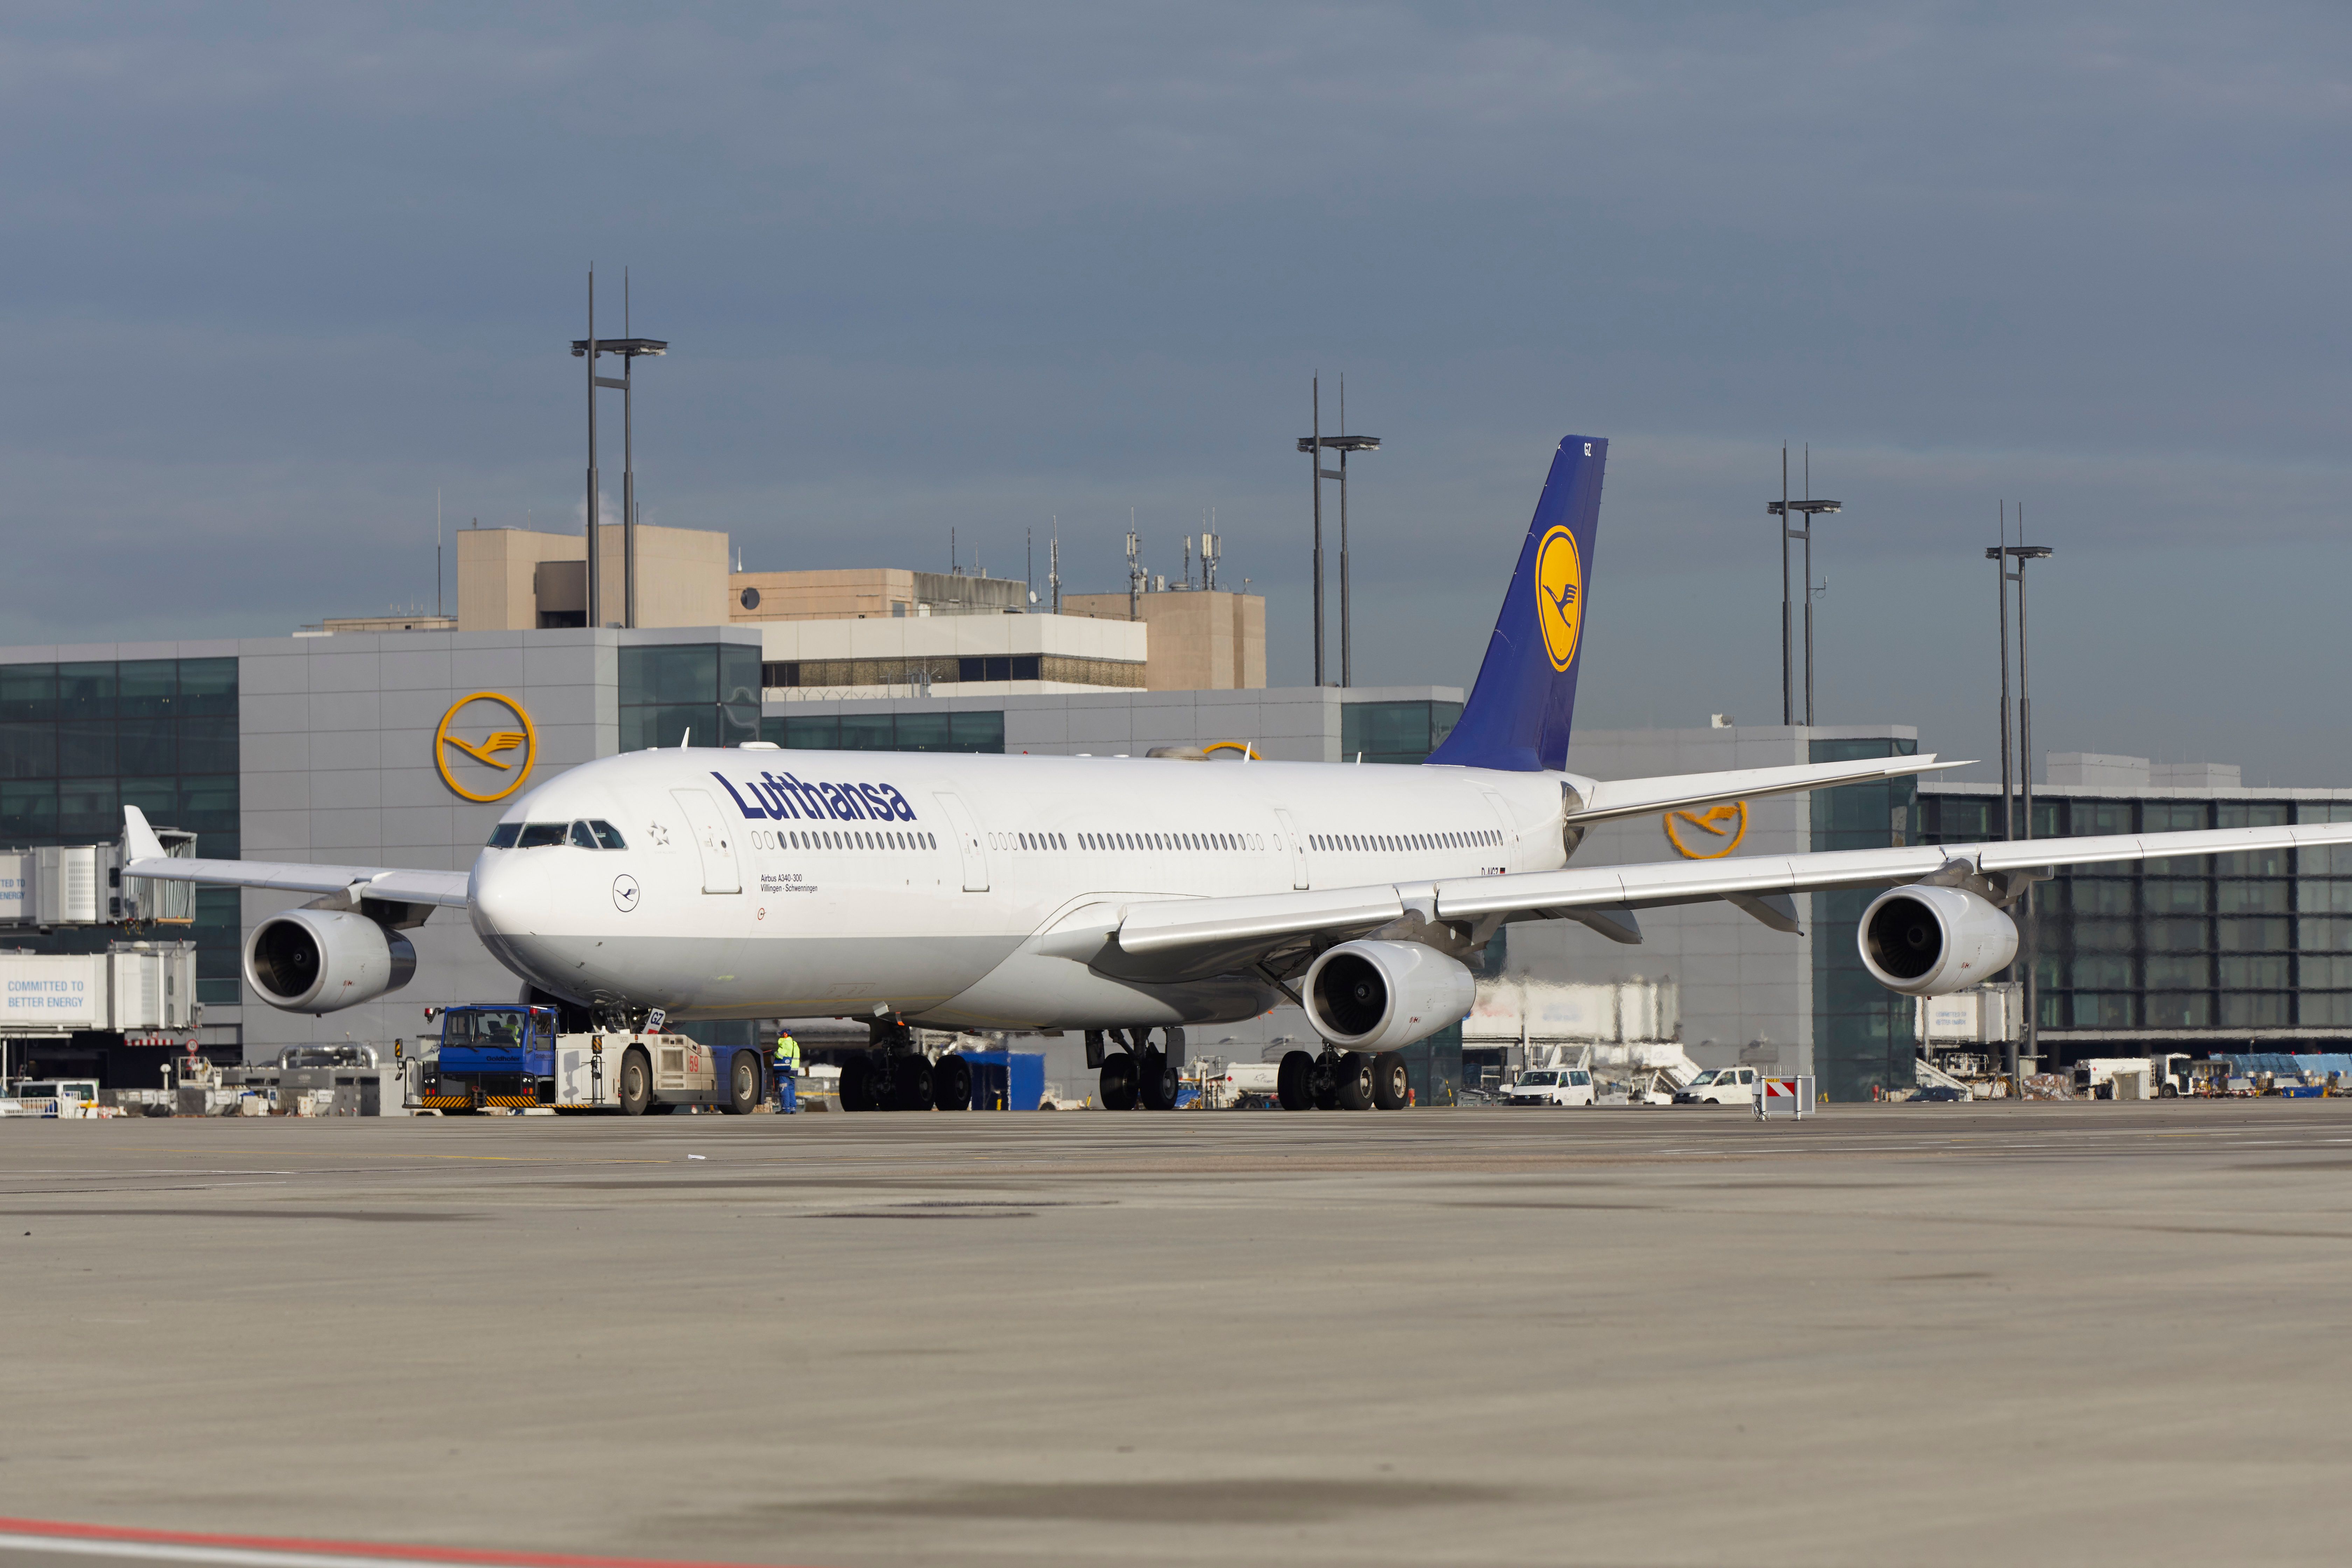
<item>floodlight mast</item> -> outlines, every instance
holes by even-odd
[[[586,626],[602,626],[599,491],[596,460],[597,422],[595,394],[598,387],[620,391],[624,394],[625,450],[623,543],[624,591],[623,625],[630,628],[637,626],[635,536],[636,508],[634,492],[633,428],[633,367],[635,358],[667,354],[667,341],[625,337],[618,340],[598,340],[593,333],[593,272],[590,276],[590,337],[572,341],[571,353],[588,361],[589,432],[587,592]],[[612,353],[623,359],[624,375],[618,379],[595,374],[597,356]],[[628,330],[625,276],[625,334]]]
[[[1801,564],[1804,576],[1803,625],[1803,723],[1810,728],[1814,724],[1813,586],[1811,561],[1811,525],[1814,516],[1842,512],[1842,502],[1810,498],[1809,444],[1805,464],[1807,499],[1794,500],[1789,496],[1788,455],[1784,442],[1782,456],[1783,499],[1768,504],[1767,512],[1780,518],[1783,598],[1780,638],[1783,672],[1783,724],[1796,723],[1791,649],[1792,603],[1789,586],[1790,541],[1799,541],[1804,545]],[[1792,530],[1787,523],[1790,514],[1805,517],[1805,527]]]
[[[2053,547],[2023,544],[2022,503],[2018,509],[2020,543],[2011,546],[2007,541],[2007,507],[2000,502],[2000,544],[1985,550],[1986,557],[1996,563],[2000,605],[2000,801],[2003,840],[2030,840],[2033,837],[2026,591],[2026,562],[2052,557]],[[2038,1062],[2038,948],[2032,885],[2026,884],[2021,903],[2021,943],[2023,1057]],[[2009,621],[2010,584],[2016,589],[2019,687],[2016,715],[2018,743],[2012,766],[2009,681]],[[2020,1042],[2014,1037],[2006,1040],[2005,1067],[2012,1094],[2020,1094]]]
[[[1348,457],[1353,452],[1380,450],[1381,438],[1344,434],[1344,382],[1342,393],[1341,435],[1326,437],[1319,434],[1319,376],[1311,384],[1313,435],[1297,439],[1297,451],[1310,455],[1313,478],[1314,546],[1313,550],[1315,680],[1318,689],[1325,684],[1324,580],[1320,487],[1326,479],[1340,483],[1340,545],[1339,557],[1340,632],[1340,687],[1352,686],[1351,626],[1348,538]],[[1338,450],[1340,466],[1335,469],[1322,467],[1322,451]]]

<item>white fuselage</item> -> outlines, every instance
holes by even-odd
[[[1231,1021],[1264,1011],[1278,994],[1255,976],[1154,984],[1104,976],[1082,962],[1036,952],[1034,940],[1088,906],[1417,881],[1560,868],[1562,784],[1590,786],[1572,775],[1425,767],[1147,759],[683,749],[636,752],[583,764],[521,796],[500,825],[610,824],[625,847],[485,847],[472,870],[468,903],[477,931],[509,968],[559,996],[662,1007],[680,1017],[896,1015],[914,1021],[973,1027],[1087,1028]]]

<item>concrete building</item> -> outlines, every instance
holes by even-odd
[[[1265,604],[1263,597],[1210,589],[1137,594],[1066,595],[1062,602],[1065,615],[1120,621],[1140,620],[1150,631],[1152,650],[1146,686],[1154,690],[1255,689],[1266,684]]]
[[[1003,683],[1028,693],[1099,687],[1160,690],[1255,689],[1265,686],[1265,601],[1259,596],[1205,590],[1143,593],[1134,602],[1126,595],[1066,595],[1064,615],[1036,614],[1026,584],[1013,580],[887,568],[730,573],[726,533],[640,526],[637,531],[638,628],[757,625],[768,630],[765,663],[778,668],[767,685],[791,695],[885,697],[923,693],[940,684]],[[575,628],[588,626],[584,536],[511,529],[470,529],[456,534],[458,611],[454,619],[394,616],[338,618],[307,629],[346,632],[447,629],[474,632]],[[607,528],[600,558],[606,626],[622,623],[620,531]]]

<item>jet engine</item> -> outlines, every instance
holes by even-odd
[[[1336,945],[1318,957],[1307,973],[1302,992],[1309,1019],[1324,1038],[1345,1049],[1375,1052],[1395,1049],[1423,1038],[1466,1016],[1475,1001],[1475,983],[1469,970],[1454,959],[1420,943],[1366,940]]]
[[[415,952],[408,939],[362,913],[299,908],[266,920],[255,930],[245,947],[243,965],[247,983],[270,1005],[284,1010],[320,1015],[366,1002],[405,985],[415,971]]]
[[[1862,916],[1858,935],[1861,956],[1871,974],[1884,986],[1907,995],[1941,995],[1984,981],[2011,963],[2017,951],[2019,932],[2011,916],[1978,894],[1956,888],[1914,885],[1892,889],[1872,902]]]

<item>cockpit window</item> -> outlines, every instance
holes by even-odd
[[[617,829],[608,822],[597,819],[589,824],[602,847],[608,849],[625,849],[625,843]]]
[[[574,847],[591,849],[598,847],[594,836],[589,824],[583,820],[571,824],[569,842]]]
[[[517,823],[501,823],[496,826],[487,847],[504,849],[515,847],[523,825]]]
[[[569,832],[569,825],[562,823],[545,824],[533,823],[524,826],[518,843],[518,847],[531,847],[563,844]]]

